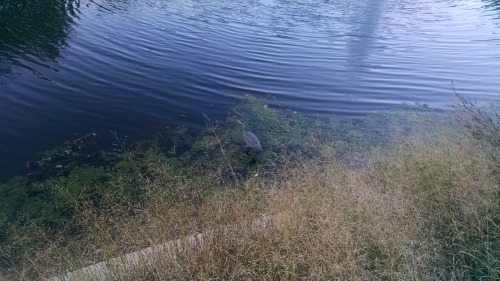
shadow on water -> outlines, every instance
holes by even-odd
[[[13,73],[13,67],[16,66],[28,69],[36,73],[35,68],[30,65],[38,65],[44,67],[50,68],[49,63],[61,56],[61,48],[64,47],[73,22],[73,18],[78,16],[78,8],[80,5],[80,0],[46,0],[42,1],[32,0],[13,0],[0,3],[0,83],[2,83],[3,77]],[[38,72],[37,75],[42,76]]]

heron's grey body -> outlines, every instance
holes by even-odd
[[[259,152],[263,150],[262,149],[260,142],[256,136],[252,132],[248,131],[244,131],[243,135],[245,143],[246,143],[247,147],[249,147],[254,149]]]
[[[247,155],[249,152],[248,148],[255,150],[257,152],[261,152],[262,150],[262,148],[259,139],[256,137],[254,133],[245,130],[245,126],[243,122],[239,120],[236,121],[243,127],[243,137],[246,144],[247,152],[246,150]]]

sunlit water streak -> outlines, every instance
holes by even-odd
[[[452,80],[459,92],[483,103],[496,98],[500,84],[500,11],[498,1],[463,0],[451,1],[367,0],[361,1],[339,0],[326,1],[232,0],[205,1],[171,0],[97,0],[65,1],[47,0],[38,11],[36,5],[13,6],[27,1],[10,1],[0,5],[0,178],[11,176],[34,154],[82,134],[95,132],[107,139],[109,130],[116,130],[123,135],[133,135],[148,127],[163,125],[182,125],[197,129],[204,127],[203,112],[214,118],[222,119],[244,94],[253,94],[273,106],[290,108],[310,116],[359,116],[379,110],[386,110],[403,102],[421,102],[440,109],[446,109],[456,101],[450,87]]]

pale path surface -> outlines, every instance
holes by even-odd
[[[48,279],[48,281],[64,281],[97,280],[108,280],[114,278],[114,272],[118,272],[122,271],[129,272],[139,267],[146,266],[154,261],[156,257],[161,256],[162,259],[168,258],[175,259],[176,252],[187,247],[193,247],[203,242],[203,238],[211,234],[208,232],[198,234],[189,236],[182,239],[173,240],[166,243],[150,247],[99,263],[62,275]]]
[[[150,265],[154,265],[155,260],[166,259],[175,260],[177,253],[187,249],[201,246],[204,240],[212,236],[214,231],[204,231],[206,232],[196,234],[150,247],[105,261],[94,264],[71,272],[48,279],[46,281],[73,281],[96,280],[100,281],[111,280],[116,277],[114,272],[133,272],[133,270]],[[253,221],[251,225],[252,229],[261,229],[271,224],[280,227],[279,223],[284,219],[285,213],[272,216],[264,216]],[[223,229],[226,234],[231,234],[231,225]]]

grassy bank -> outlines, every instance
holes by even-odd
[[[160,253],[155,261],[136,268],[116,268],[112,280],[412,280],[479,280],[498,280],[500,276],[500,198],[496,152],[499,147],[487,137],[499,127],[495,117],[485,112],[482,119],[476,116],[482,110],[464,100],[458,110],[459,118],[437,116],[418,107],[409,107],[395,114],[355,123],[350,121],[341,122],[315,123],[289,113],[279,113],[250,98],[223,123],[207,120],[207,134],[200,138],[181,138],[181,142],[189,144],[189,148],[177,155],[167,156],[172,147],[150,142],[140,144],[141,149],[124,149],[117,164],[106,168],[86,167],[63,177],[30,185],[50,188],[52,195],[45,198],[60,203],[69,214],[66,218],[58,216],[60,224],[47,224],[53,217],[33,217],[15,224],[3,222],[10,230],[4,234],[2,249],[5,270],[15,279],[34,280],[46,278],[147,247],[196,233],[211,231],[197,247],[177,248],[175,259]],[[264,150],[256,160],[241,151],[241,129],[236,120],[242,120],[246,124],[265,124],[250,129],[260,136]],[[253,222],[264,215],[276,218],[257,229]]]

